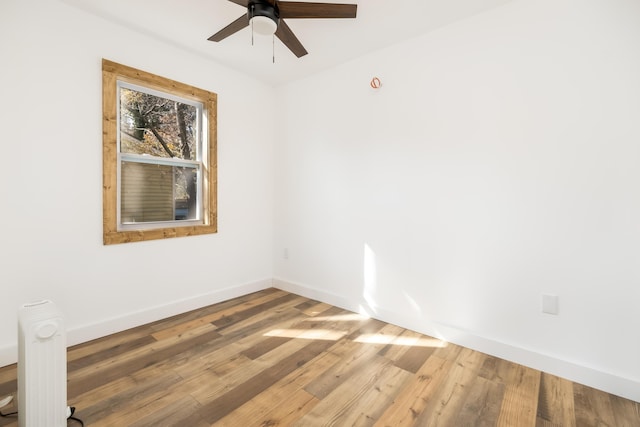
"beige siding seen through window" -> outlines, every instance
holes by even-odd
[[[122,182],[121,193],[121,222],[126,223],[161,221],[170,221],[174,219],[173,172],[173,166],[121,162],[121,178]]]

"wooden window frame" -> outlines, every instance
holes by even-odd
[[[103,241],[104,245],[217,233],[217,94],[104,59],[102,64],[103,98]],[[117,105],[118,107],[117,86],[118,80],[156,90],[202,103],[207,117],[208,149],[203,159],[202,201],[203,205],[203,224],[180,226],[163,226],[156,228],[143,228],[136,230],[119,230],[117,222],[118,158],[118,146],[117,142],[118,128]]]

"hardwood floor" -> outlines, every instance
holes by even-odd
[[[640,426],[640,404],[547,374],[379,321],[365,318],[344,310],[275,289],[268,289],[73,347],[68,350],[68,402],[77,408],[76,416],[84,420],[86,426],[318,426],[608,426],[627,427]],[[0,368],[0,397],[16,392],[16,366]],[[16,418],[0,418],[0,426],[17,426]],[[16,410],[5,406],[4,413]]]

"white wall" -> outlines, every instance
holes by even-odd
[[[354,309],[362,309],[376,316],[640,401],[640,310],[640,167],[640,3],[635,0],[517,0],[502,7],[284,87],[280,93],[287,126],[276,148],[276,274],[279,286]],[[558,294],[561,308],[558,317],[540,313],[542,293]],[[384,83],[379,92],[368,88],[374,74]]]
[[[1,83],[0,121],[3,161],[0,170],[0,221],[3,227],[0,246],[0,367],[16,360],[16,315],[19,305],[33,300],[52,299],[64,312],[71,344],[269,286],[273,275],[273,116],[253,116],[257,126],[246,126],[247,104],[259,111],[272,112],[273,89],[212,62],[120,27],[55,0],[3,0],[0,10],[0,79]],[[218,93],[218,131],[219,234],[109,246],[102,246],[102,159],[101,62],[102,57]]]

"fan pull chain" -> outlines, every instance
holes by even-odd
[[[253,23],[253,19],[250,19],[251,25],[251,45],[254,46],[254,32]],[[255,5],[253,3],[251,7],[252,7],[251,18],[255,17],[254,16]]]
[[[273,35],[272,38],[272,63],[275,64],[275,35]]]

